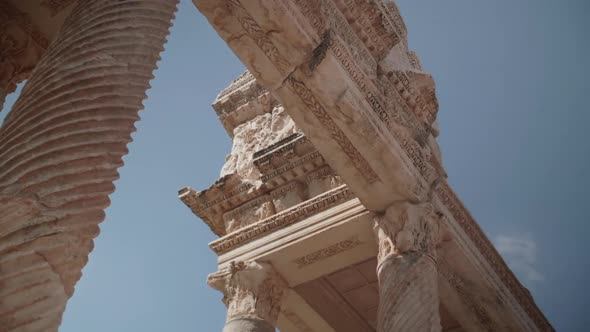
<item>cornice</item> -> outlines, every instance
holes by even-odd
[[[301,203],[254,224],[250,225],[228,234],[214,241],[209,244],[210,248],[218,255],[228,252],[254,240],[261,237],[305,219],[315,214],[337,205],[343,202],[355,198],[351,191],[347,186],[344,185]]]

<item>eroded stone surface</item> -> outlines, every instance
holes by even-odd
[[[239,125],[234,129],[233,144],[231,152],[228,156],[220,174],[221,177],[235,173],[239,175],[244,182],[250,182],[256,185],[261,185],[260,172],[253,164],[253,159],[254,153],[296,132],[297,128],[282,106],[275,106],[271,112],[256,116],[251,120]]]
[[[449,221],[456,241],[461,241],[466,255],[476,252],[469,263],[489,267],[478,277],[492,281],[499,294],[503,294],[506,302],[515,303],[508,315],[519,322],[514,325],[533,330],[552,330],[551,326],[452,191],[446,181],[439,148],[435,138],[439,135],[436,119],[438,108],[433,79],[423,68],[416,54],[408,48],[406,28],[394,2],[378,0],[360,1],[328,0],[305,0],[269,2],[230,0],[194,0],[196,5],[261,84],[276,96],[319,154],[333,167],[332,174],[336,180],[338,173],[368,210],[381,214],[397,203],[436,205]],[[423,273],[420,283],[409,292],[421,297],[420,301],[408,300],[401,306],[416,307],[422,300],[429,304],[423,307],[428,324],[405,327],[438,329],[435,309],[437,271],[423,245],[430,233],[421,227],[430,223],[410,223],[398,229],[385,229],[385,238],[393,249],[385,254],[388,270],[382,278],[388,286],[411,275]],[[282,168],[268,160],[258,163],[254,164],[263,168],[262,177],[264,185],[276,185],[272,179]],[[294,189],[285,201],[298,201],[301,190],[287,181],[280,184]],[[402,301],[412,298],[407,293],[387,288]],[[226,235],[227,239],[249,235],[239,232]],[[386,323],[381,328],[404,327],[395,323]],[[392,257],[402,257],[401,264],[392,264]],[[245,229],[258,225],[267,225],[268,218]],[[415,261],[409,258],[417,252],[422,252]],[[189,204],[194,211],[204,211],[199,207]],[[309,198],[311,185],[306,190]],[[395,305],[386,310],[395,310]]]
[[[314,146],[299,130],[282,105],[265,89],[258,84],[252,75],[246,72],[220,93],[214,102],[213,107],[233,141],[232,149],[221,171],[220,179],[208,189],[198,192],[189,188],[180,191],[180,198],[219,235],[227,234],[269,218],[277,213],[291,208],[307,200],[342,185],[341,181]]]
[[[247,319],[261,321],[275,328],[280,311],[281,303],[287,289],[287,284],[279,274],[273,269],[272,265],[262,262],[240,262],[231,263],[229,268],[217,272],[209,275],[208,282],[210,286],[220,291],[224,294],[223,301],[227,307],[227,323],[230,324],[235,321],[241,319]]]
[[[99,230],[98,225],[104,218],[104,210],[110,203],[108,196],[114,189],[113,181],[118,178],[117,168],[122,165],[122,156],[127,153],[126,145],[130,140],[145,95],[176,9],[177,0],[106,1],[108,0],[79,1],[60,33],[37,65],[18,99],[0,129],[0,331],[57,331],[67,299],[71,297]],[[13,72],[3,71],[2,82],[16,83]],[[0,40],[3,52],[16,50],[3,47],[12,42],[4,33]],[[1,21],[0,34],[10,21]],[[29,68],[24,64],[17,64],[23,68]],[[28,55],[28,48],[21,48]],[[21,60],[30,59],[24,55]]]

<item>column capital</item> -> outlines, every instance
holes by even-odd
[[[15,91],[17,84],[28,78],[48,46],[49,42],[32,21],[30,15],[21,11],[9,2],[5,2],[0,7],[0,50],[0,111],[2,107],[3,96],[7,95]]]
[[[248,262],[238,261],[236,262],[231,262],[229,267],[223,269],[208,276],[208,284],[212,287],[220,291],[224,294],[223,302],[227,307],[227,321],[242,318],[258,320],[262,320],[276,327],[276,325],[280,310],[281,303],[283,296],[286,292],[288,285],[278,272],[276,272],[270,263],[250,261]]]
[[[403,202],[390,205],[383,214],[376,214],[374,218],[375,222],[375,231],[379,244],[379,261],[381,262],[385,258],[392,255],[399,255],[411,252],[420,253],[433,254],[435,247],[440,239],[440,224],[443,217],[443,214],[435,210],[431,203],[414,204],[407,202]]]

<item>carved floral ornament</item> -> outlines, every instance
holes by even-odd
[[[0,3],[0,94],[8,94],[14,92],[17,84],[26,79],[39,60],[49,44],[48,40],[41,34],[39,30],[33,23],[29,15],[20,11],[9,2],[5,1]]]
[[[379,245],[379,252],[378,259],[380,262],[392,255],[400,255],[409,252],[413,252],[424,253],[434,258],[434,249],[440,238],[440,225],[443,214],[435,211],[431,203],[414,204],[406,203],[401,203],[390,206],[383,215],[375,215],[375,230]]]
[[[243,318],[263,320],[274,326],[275,326],[280,312],[280,308],[283,297],[286,293],[288,285],[281,275],[276,272],[270,263],[249,261],[239,261],[235,262],[231,262],[229,267],[212,274],[208,278],[208,284],[212,287],[220,291],[224,294],[223,301],[227,308],[227,321],[238,318]]]

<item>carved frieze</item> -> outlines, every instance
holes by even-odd
[[[293,261],[294,263],[298,265],[298,268],[302,268],[315,263],[334,256],[352,249],[364,243],[359,240],[358,236],[354,236],[350,238],[339,242],[306,255],[298,258]]]
[[[220,238],[214,241],[209,244],[210,248],[219,255],[235,249],[243,245],[256,239],[269,234],[279,229],[286,227],[320,212],[354,198],[353,194],[348,187],[344,185],[315,197],[288,209],[280,212],[268,218],[251,225],[247,226]]]
[[[230,15],[234,15],[239,23],[227,30],[225,26],[216,26],[230,37],[244,36],[254,41],[242,49],[230,44],[246,64],[257,70],[256,76],[266,80],[270,87],[279,87],[276,91],[283,99],[299,106],[294,112],[304,119],[312,119],[309,129],[327,132],[331,140],[329,145],[346,155],[348,160],[334,157],[357,170],[342,176],[355,176],[358,172],[365,178],[364,185],[379,181],[381,176],[387,180],[379,167],[377,151],[355,145],[361,136],[379,139],[383,147],[403,150],[400,166],[409,168],[408,177],[416,177],[416,183],[404,183],[404,195],[412,190],[417,197],[424,198],[434,189],[453,216],[472,240],[541,330],[552,330],[550,325],[474,221],[446,184],[439,151],[434,139],[438,134],[436,123],[438,106],[432,78],[424,71],[416,54],[408,49],[405,25],[394,2],[377,0],[295,0],[274,5],[273,10],[282,6],[292,19],[290,23],[310,46],[307,60],[296,64],[290,63],[291,57],[279,50],[292,50],[272,38],[275,34],[261,28],[271,26],[254,14],[255,18],[236,0],[221,2]],[[406,216],[395,216],[400,224],[393,223],[380,230],[385,253],[418,253],[426,262],[435,239],[437,219],[442,216],[433,211],[423,214],[431,217],[417,218],[409,211]],[[226,252],[218,249],[221,242],[227,243],[226,248],[235,248],[249,239],[270,232],[267,221],[274,217],[250,226],[247,232],[241,230],[212,246],[216,252]],[[317,86],[320,80],[332,78],[351,80],[342,86],[344,93],[326,96],[330,89]],[[343,103],[359,110],[350,126],[335,115],[344,114]],[[260,172],[267,174],[276,169],[269,159],[266,164],[260,163]],[[218,2],[202,0],[208,10],[216,8]],[[212,11],[205,13],[215,25],[217,16]],[[274,68],[266,70],[261,65],[267,66],[270,62]],[[276,163],[283,163],[285,159],[275,158]]]
[[[279,212],[296,205],[301,203],[307,199],[306,191],[305,185],[298,181],[292,181],[272,191],[270,195],[272,198],[275,208],[276,212]]]

